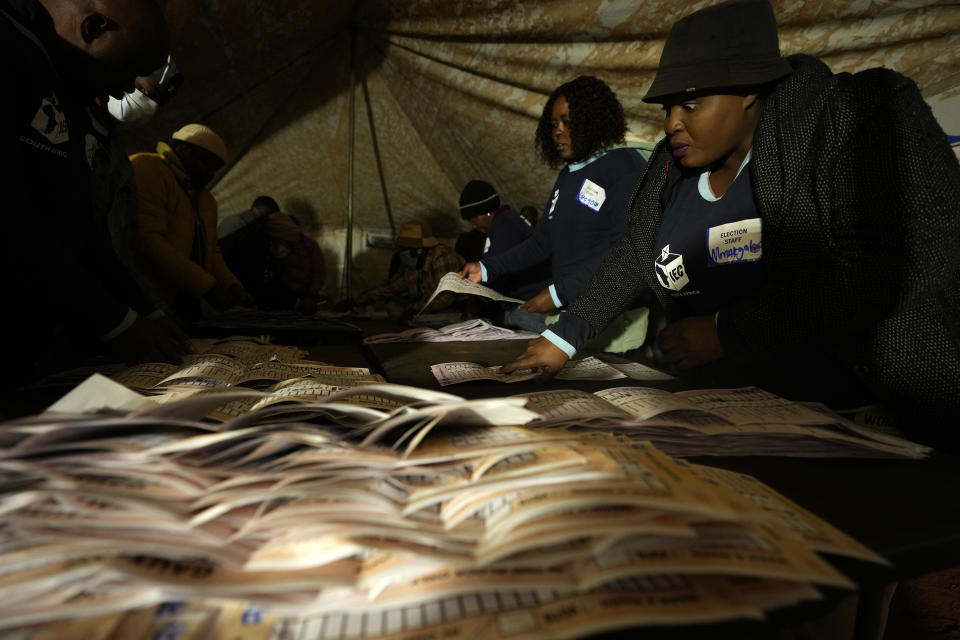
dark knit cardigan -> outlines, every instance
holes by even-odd
[[[778,83],[766,100],[754,139],[751,171],[757,208],[763,224],[763,281],[759,290],[731,292],[730,302],[719,311],[718,331],[726,352],[747,358],[772,359],[783,353],[818,349],[835,357],[886,403],[941,424],[952,422],[960,434],[960,251],[960,167],[942,131],[912,80],[888,69],[872,69],[856,74],[834,74],[817,58],[799,55],[789,58],[795,72]],[[655,242],[666,194],[678,171],[664,143],[659,144],[632,198],[627,234],[609,255],[553,331],[579,348],[585,335],[598,333],[644,291],[652,289],[669,318],[673,302],[654,276]]]

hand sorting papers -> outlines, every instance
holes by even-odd
[[[446,291],[452,291],[456,293],[481,296],[496,301],[512,302],[520,304],[525,300],[507,297],[489,288],[462,278],[455,272],[450,272],[443,276],[440,280],[435,291],[421,310],[420,313],[429,306],[439,293]]]

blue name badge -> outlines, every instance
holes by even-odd
[[[707,235],[708,267],[713,267],[730,264],[758,261],[762,255],[762,247],[761,218],[753,218],[721,225],[709,228]]]
[[[595,211],[599,211],[605,200],[605,189],[588,179],[585,179],[576,200]]]

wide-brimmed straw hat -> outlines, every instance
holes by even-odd
[[[424,222],[414,221],[403,224],[396,238],[396,245],[401,248],[426,248],[435,246],[439,243],[428,224]]]
[[[731,0],[695,12],[676,22],[668,35],[654,81],[643,98],[644,102],[657,103],[667,96],[698,93],[716,89],[754,87],[768,83],[788,75],[792,69],[788,61],[780,54],[776,20],[771,6],[767,0]]]

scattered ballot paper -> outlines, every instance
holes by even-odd
[[[466,279],[462,279],[456,272],[449,272],[441,278],[434,292],[424,306],[417,315],[423,312],[440,293],[444,291],[452,291],[456,293],[481,296],[496,301],[512,302],[520,304],[526,301],[505,296],[494,290]]]
[[[537,376],[540,371],[533,369],[521,369],[508,374],[499,373],[500,366],[485,366],[477,363],[467,362],[450,362],[431,365],[431,371],[441,386],[445,386],[465,382],[479,380],[492,380],[509,383],[528,380]]]
[[[156,406],[150,399],[96,372],[49,407],[46,411],[58,413],[76,413],[85,414],[109,411],[128,412]]]
[[[438,329],[427,327],[417,327],[396,333],[386,333],[370,336],[364,339],[364,344],[375,344],[405,342],[438,342],[461,341],[478,341],[512,339],[535,339],[539,335],[533,332],[508,329],[494,325],[483,319],[477,318],[443,326]]]
[[[631,378],[637,380],[669,380],[674,378],[669,374],[636,362],[606,363],[592,356],[581,359],[568,361],[556,374],[556,379],[567,380],[587,380],[598,381]],[[532,379],[540,374],[539,370],[529,369],[518,370],[508,374],[499,373],[500,366],[485,366],[477,363],[465,362],[450,362],[431,365],[431,371],[442,386],[477,380],[492,380],[509,383]]]

